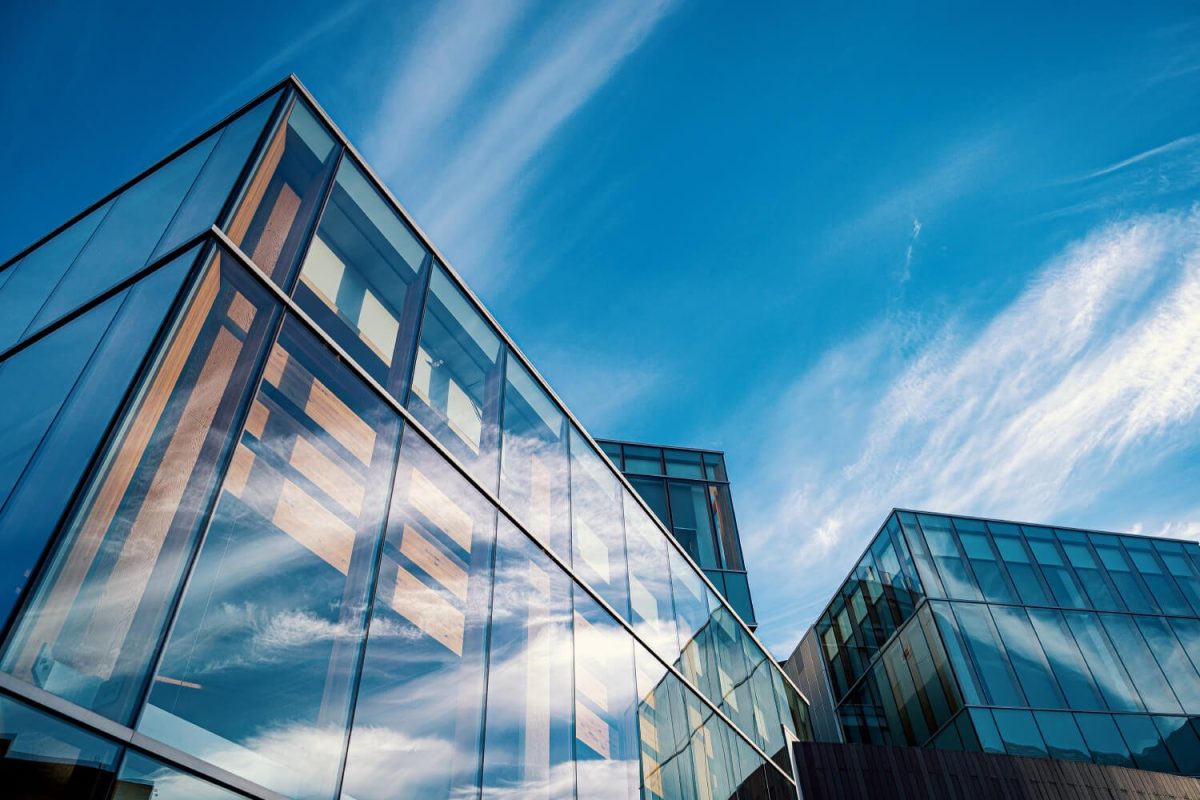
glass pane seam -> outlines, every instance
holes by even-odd
[[[365,383],[403,418],[406,428],[410,426],[442,457],[537,547],[545,553],[580,586],[638,642],[648,650],[734,730],[768,762],[775,764],[750,738],[721,711],[719,707],[672,665],[668,664],[659,657],[648,642],[644,641],[629,622],[621,617],[609,603],[561,557],[532,535],[518,518],[492,491],[488,489],[449,452],[431,432],[373,378],[364,370],[288,296],[265,274],[214,224],[210,232],[221,242],[223,248],[239,261],[242,267],[269,290],[283,305],[286,311],[300,321],[326,345],[335,351],[357,377]],[[764,654],[807,704],[808,699],[781,670],[763,647]],[[719,596],[698,567],[698,576]],[[791,782],[791,776],[784,775]]]

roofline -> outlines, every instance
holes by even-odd
[[[694,452],[716,454],[725,456],[726,451],[719,449],[698,447],[675,444],[664,444],[631,440],[599,437],[594,440],[598,443],[612,443],[626,445],[649,447],[673,450],[689,451]]]

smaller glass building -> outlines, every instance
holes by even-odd
[[[1200,545],[1190,542],[895,510],[887,519],[840,589],[788,661],[787,670],[812,700],[815,733],[819,738],[1047,757],[1200,775]]]
[[[690,448],[670,447],[601,439],[596,441],[680,544],[704,571],[708,578],[752,630],[757,627],[740,543],[723,452]]]

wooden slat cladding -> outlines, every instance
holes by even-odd
[[[287,129],[287,124],[281,124],[276,131],[253,180],[247,189],[238,211],[227,228],[227,232],[231,240],[240,245],[262,200],[281,159],[285,148]]]
[[[1091,798],[1154,800],[1178,800],[1200,798],[1200,779],[1106,765],[996,754],[874,745],[802,742],[794,744],[801,795],[807,800],[872,800],[883,797],[901,800],[1083,800]]]

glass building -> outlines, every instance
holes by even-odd
[[[291,77],[0,266],[0,780],[9,796],[89,798],[694,797],[754,800],[796,797],[787,742],[809,736],[806,701],[705,576],[395,201],[299,83]]]
[[[598,439],[597,442],[663,524],[672,531],[677,541],[701,568],[714,586],[753,631],[757,626],[743,558],[723,452],[718,451],[659,446],[611,440]]]
[[[838,592],[785,666],[812,700],[817,738],[1057,758],[1192,775],[1200,774],[1200,545],[1189,542],[894,510]]]

